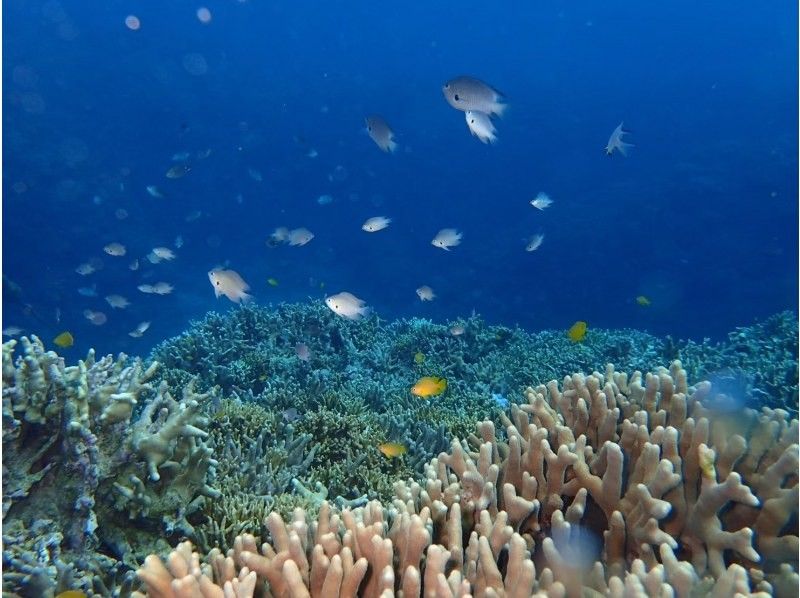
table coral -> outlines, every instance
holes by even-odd
[[[239,536],[227,554],[212,550],[203,563],[188,543],[179,546],[165,567],[157,557],[149,557],[139,572],[150,596],[395,596],[565,596],[790,596],[797,587],[798,422],[779,410],[744,410],[735,417],[720,416],[705,405],[713,403],[712,387],[704,382],[689,388],[679,361],[670,368],[628,377],[609,366],[604,374],[576,375],[527,389],[526,398],[503,422],[502,435],[492,421],[484,421],[470,439],[456,442],[426,466],[425,482],[397,482],[391,506],[373,502],[363,507],[336,513],[326,502],[312,522],[300,508],[288,524],[275,512],[266,517],[267,536],[262,545],[251,535]],[[599,539],[595,554],[575,542],[593,536]]]

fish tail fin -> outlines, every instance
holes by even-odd
[[[620,142],[620,143],[618,147],[619,150],[622,155],[627,157],[629,148],[635,147],[635,145],[630,143]]]
[[[501,96],[498,96],[492,106],[492,110],[491,114],[496,116],[502,118],[504,114],[508,107],[508,104],[500,102]]]
[[[396,150],[398,146],[397,142],[392,139],[390,139],[387,144],[387,149],[388,153],[394,153]]]
[[[240,303],[247,303],[253,300],[253,296],[252,295],[245,292],[242,292],[240,296]]]

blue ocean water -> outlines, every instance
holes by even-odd
[[[795,3],[689,2],[432,3],[208,2],[211,21],[203,24],[195,14],[201,3],[78,2],[27,0],[3,3],[3,327],[16,326],[49,340],[65,329],[75,335],[75,357],[88,350],[142,354],[211,309],[237,309],[225,298],[215,299],[206,272],[221,264],[240,272],[258,303],[317,300],[345,289],[366,301],[383,318],[418,316],[443,321],[477,312],[493,323],[518,324],[532,330],[567,327],[580,318],[593,327],[630,327],[687,338],[720,337],[733,328],[785,309],[798,309],[797,7]],[[497,144],[481,145],[440,92],[443,82],[466,73],[502,90],[510,109],[497,123]],[[364,116],[382,115],[395,131],[399,147],[393,155],[383,154],[364,132]],[[278,226],[309,228],[316,237],[304,247],[267,246],[268,235]],[[621,120],[632,132],[626,139],[635,145],[628,157],[604,155],[608,137]],[[448,226],[463,231],[463,244],[446,253],[429,243],[438,230]],[[154,246],[172,247],[178,235],[185,241],[174,261],[152,265],[144,257]],[[380,215],[393,218],[390,228],[370,236],[359,229],[366,218]],[[165,178],[175,155],[186,152],[191,170],[183,178]],[[170,295],[145,295],[136,286],[162,281],[175,285]],[[552,196],[554,206],[539,212],[528,204],[540,190]],[[127,297],[132,306],[113,311],[103,298],[113,293]],[[435,289],[436,301],[421,303],[414,290],[425,283]],[[102,248],[113,241],[127,246],[126,257],[108,257]],[[86,309],[104,312],[109,321],[97,327],[83,317]],[[541,249],[528,254],[525,242],[537,232],[546,235]],[[141,339],[127,335],[142,320],[152,323]],[[74,269],[91,260],[99,271],[82,277]],[[128,14],[139,18],[139,30],[125,27]],[[86,287],[96,289],[96,298],[78,294]],[[316,202],[325,193],[334,198],[327,206]],[[163,199],[145,191],[155,185]],[[642,294],[652,305],[636,304]]]

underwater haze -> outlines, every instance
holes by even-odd
[[[683,338],[722,338],[728,331],[798,305],[797,3],[791,2],[548,3],[358,2],[82,2],[19,0],[3,2],[3,326],[50,340],[66,330],[74,336],[73,359],[89,349],[142,355],[211,310],[238,309],[226,296],[216,298],[207,272],[220,266],[239,273],[257,304],[318,301],[343,290],[354,294],[383,319],[417,316],[443,323],[476,312],[492,323],[565,331],[578,319],[592,328],[630,328]],[[447,104],[443,84],[466,74],[500,92],[505,114],[492,118],[497,138],[490,144],[471,134],[463,113]],[[366,131],[365,117],[377,114],[390,126],[397,148],[385,153]],[[279,227],[312,231],[310,242],[295,246],[270,237]],[[446,251],[431,242],[440,230],[450,227],[462,233],[461,243]],[[627,155],[604,150],[619,123],[624,123]],[[392,220],[386,229],[367,234],[361,224],[378,215]],[[553,202],[542,210],[530,204],[543,191]],[[416,289],[431,287],[434,300],[421,302]],[[175,259],[154,257],[153,248],[170,249]],[[538,249],[525,251],[534,235],[544,235]],[[127,299],[127,307],[111,307],[111,295]],[[144,321],[151,325],[137,336],[129,335]],[[163,282],[163,293],[141,291]]]

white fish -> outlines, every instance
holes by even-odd
[[[196,154],[197,158],[200,159],[204,159],[210,156],[212,152],[213,151],[209,148],[203,150],[199,150]]]
[[[137,325],[135,329],[129,333],[129,336],[136,338],[140,338],[143,334],[150,326],[151,322],[149,321],[144,321]]]
[[[464,326],[460,325],[453,325],[449,330],[452,336],[460,336],[464,334],[465,330]]]
[[[95,311],[88,309],[83,312],[84,317],[88,320],[94,325],[99,326],[105,324],[107,321],[107,316],[103,312]]]
[[[175,240],[174,242],[174,246],[179,249],[183,246],[184,242],[182,235],[178,235]]]
[[[460,244],[462,236],[462,234],[455,229],[441,229],[430,243],[449,252],[449,248]]]
[[[306,228],[300,228],[289,231],[288,242],[290,246],[302,246],[308,243],[314,238],[314,234]]]
[[[193,222],[199,219],[203,214],[203,212],[199,210],[196,210],[191,212],[185,217],[185,221],[188,222]]]
[[[416,293],[421,301],[432,301],[436,296],[431,287],[425,285],[416,289]]]
[[[113,242],[106,245],[103,249],[105,253],[111,256],[120,257],[125,255],[127,251],[125,246],[117,242]]]
[[[97,295],[96,286],[98,285],[94,284],[90,287],[82,287],[77,290],[78,294],[85,297],[96,297]]]
[[[221,269],[219,268],[208,271],[208,278],[214,289],[215,297],[218,298],[223,294],[230,300],[237,303],[250,300],[253,297],[245,292],[251,288],[238,273],[232,270]]]
[[[605,149],[607,155],[611,156],[617,149],[622,156],[627,156],[627,149],[634,146],[634,144],[627,143],[622,140],[622,136],[631,132],[623,128],[624,123],[621,122],[619,126],[614,130],[610,137],[607,145]]]
[[[394,134],[391,128],[382,117],[375,115],[365,117],[366,128],[370,137],[380,149],[385,152],[392,153],[396,150],[397,144],[394,140]]]
[[[372,233],[377,232],[386,228],[391,223],[391,219],[381,216],[375,216],[377,217],[372,217],[365,221],[362,227],[363,231]]]
[[[529,203],[534,207],[540,210],[544,210],[553,204],[553,202],[547,194],[543,192],[539,192],[535,198]]]
[[[169,261],[170,260],[175,259],[176,255],[172,250],[166,247],[157,247],[152,249],[151,253],[157,257],[161,260]]]
[[[490,118],[486,113],[468,110],[465,113],[466,122],[471,133],[485,144],[489,143],[493,143],[497,140],[496,129]]]
[[[139,269],[139,262],[138,258],[136,259],[135,259],[129,264],[128,268],[133,271],[135,271]]]
[[[532,236],[529,241],[525,248],[526,252],[532,252],[538,249],[542,245],[544,238],[544,234],[537,234]]]
[[[159,295],[163,295],[170,294],[174,290],[174,286],[169,283],[165,282],[159,282],[152,286],[152,292]]]
[[[75,271],[77,273],[80,275],[85,276],[89,275],[95,272],[96,268],[90,263],[83,263],[78,266]]]
[[[128,307],[130,303],[125,297],[118,295],[115,294],[104,297],[106,301],[112,309],[124,309]]]
[[[318,150],[311,148],[306,155],[309,158],[315,158],[319,155],[317,151]]]
[[[118,220],[122,220],[126,219],[129,215],[128,211],[122,208],[118,208],[120,209],[115,210],[115,216]]]
[[[319,196],[317,199],[317,203],[320,205],[327,205],[333,202],[334,198],[331,195],[326,194]]]
[[[24,332],[23,328],[16,326],[8,326],[2,330],[2,335],[10,337],[18,336]]]
[[[157,187],[153,185],[151,185],[146,187],[147,192],[153,197],[158,198],[162,198],[164,197]]]
[[[257,170],[252,168],[248,168],[248,173],[251,178],[257,182],[261,182],[263,181],[263,177],[261,173]]]
[[[153,285],[147,284],[142,284],[137,287],[137,289],[143,293],[150,294],[151,294],[155,293]]]
[[[365,302],[348,292],[343,292],[327,297],[325,300],[326,305],[335,313],[340,316],[352,320],[357,320],[366,315],[370,310],[365,306]]]
[[[460,76],[447,82],[442,88],[443,93],[447,101],[453,108],[463,111],[473,110],[491,115],[501,116],[508,105],[501,102],[502,95],[484,82],[470,76]]]
[[[295,351],[296,355],[301,361],[308,362],[311,355],[309,347],[304,343],[296,343],[295,347]]]
[[[148,261],[153,264],[157,264],[161,262],[162,261],[160,257],[158,257],[155,253],[151,252],[145,256]]]

